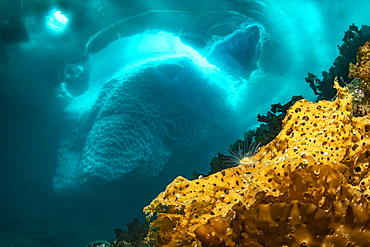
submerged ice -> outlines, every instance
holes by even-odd
[[[298,43],[307,38],[305,34],[287,34],[281,23],[289,24],[294,13],[285,14],[276,10],[274,5],[265,5],[258,2],[237,1],[232,3],[221,2],[198,11],[186,10],[152,10],[128,17],[109,25],[90,37],[85,47],[85,55],[75,63],[64,66],[60,94],[70,98],[70,103],[64,111],[65,116],[54,183],[54,188],[59,191],[87,186],[98,181],[113,181],[131,174],[143,178],[152,177],[164,172],[172,177],[181,174],[187,176],[194,170],[203,171],[212,158],[254,125],[257,114],[269,109],[270,104],[289,100],[294,91],[304,92],[308,85],[292,86],[288,82],[303,78],[307,71],[298,62],[302,57],[299,49],[305,48]]]
[[[234,96],[232,88],[225,76],[220,74],[218,68],[208,63],[206,59],[190,47],[183,44],[179,38],[164,32],[154,34],[140,34],[115,41],[100,52],[92,56],[89,66],[89,86],[85,93],[72,99],[65,111],[64,128],[62,134],[54,186],[57,191],[85,186],[101,181],[114,181],[129,173],[145,178],[156,176],[165,168],[167,173],[185,174],[199,168],[196,164],[207,164],[213,155],[226,147],[224,143],[236,139],[236,133],[230,132],[231,123],[235,122],[235,112],[232,100]]]
[[[262,43],[261,38],[263,31],[263,27],[256,24],[252,24],[240,30],[235,31],[216,44],[211,50],[211,54],[207,56],[208,61],[234,77],[248,79],[253,71],[258,69],[257,65],[261,50]]]

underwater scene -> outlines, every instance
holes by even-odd
[[[0,245],[10,247],[37,247],[208,246],[370,246],[370,16],[370,2],[362,0],[83,0],[0,0]]]

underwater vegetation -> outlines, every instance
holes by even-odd
[[[229,155],[218,153],[218,156],[213,158],[210,164],[211,170],[207,173],[209,175],[227,168],[233,167],[238,165],[242,159],[249,156],[253,156],[256,152],[259,146],[264,146],[275,138],[281,130],[281,125],[287,111],[293,104],[304,97],[300,96],[293,96],[290,101],[283,105],[279,103],[275,104],[272,104],[271,109],[266,115],[260,115],[259,113],[257,117],[259,122],[262,122],[262,124],[254,130],[249,131],[244,133],[244,140],[239,139],[233,144],[229,146]],[[200,174],[196,172],[193,173],[193,178],[196,178],[200,176],[204,176],[204,174]]]
[[[368,84],[370,68],[368,62],[370,51],[369,43],[365,43],[358,54],[356,65],[350,65],[350,77],[359,77],[354,87],[342,87],[334,80],[334,88],[337,92],[335,101],[322,100],[316,103],[305,100],[299,100],[289,109],[282,123],[282,129],[275,139],[259,149],[256,155],[242,159],[239,166],[226,169],[208,176],[190,181],[182,177],[178,177],[144,209],[151,221],[148,239],[160,246],[365,246],[370,236],[370,179],[369,175],[370,149],[370,115],[355,114],[355,105],[368,104]],[[358,97],[354,101],[353,93]]]
[[[312,73],[308,73],[308,76],[305,80],[313,90],[316,95],[318,100],[330,100],[335,96],[336,92],[333,87],[334,83],[334,79],[337,77],[340,78],[339,82],[343,87],[344,83],[349,83],[351,80],[349,76],[349,65],[356,62],[356,55],[358,50],[360,46],[364,45],[366,41],[370,40],[370,26],[364,25],[359,29],[356,25],[352,24],[346,32],[342,40],[344,42],[338,48],[340,54],[335,60],[332,67],[327,71],[322,71],[322,79],[320,79]]]
[[[354,99],[353,106],[354,104],[354,114],[357,116],[364,116],[369,114],[369,108],[370,98],[369,100],[370,92],[370,77],[369,70],[365,69],[368,68],[370,64],[370,56],[369,58],[370,50],[370,43],[368,40],[359,50],[357,57],[357,64],[350,63],[349,70],[349,78],[355,78],[351,83],[346,86],[349,88]]]
[[[370,40],[370,27],[364,24],[360,29],[355,25],[353,23],[345,33],[342,44],[338,46],[340,55],[336,58],[328,72],[324,71],[322,73],[322,79],[320,79],[312,73],[308,73],[308,77],[305,79],[317,96],[317,100],[331,100],[336,95],[336,91],[334,88],[334,81],[336,77],[340,78],[338,82],[342,86],[353,83],[352,78],[357,77],[361,78],[365,82],[363,78],[355,75],[352,71],[355,67],[350,65],[356,62],[356,55],[360,47],[364,45],[367,40]],[[254,140],[262,145],[266,144],[273,140],[281,130],[281,125],[286,113],[287,109],[293,105],[297,101],[304,98],[301,96],[293,96],[291,100],[282,106],[280,103],[271,105],[271,110],[265,115],[258,115],[257,117],[258,121],[263,123],[255,130],[251,130],[245,133],[245,139],[249,139]],[[363,101],[361,105],[365,105]],[[365,83],[361,85],[364,87]]]
[[[200,176],[206,176],[220,171],[224,169],[237,166],[243,158],[255,155],[256,151],[259,149],[260,144],[251,141],[251,139],[247,139],[243,140],[238,139],[234,144],[229,146],[229,155],[225,155],[218,152],[218,156],[213,158],[210,164],[211,170],[206,174],[201,174],[197,172],[193,172],[193,178],[197,178]]]
[[[262,115],[258,114],[257,118],[259,122],[262,122],[262,124],[254,130],[245,133],[245,138],[253,140],[261,145],[265,145],[274,139],[278,134],[281,130],[281,125],[284,118],[288,109],[296,102],[304,98],[301,96],[293,96],[290,101],[283,105],[279,103],[271,105],[271,109],[266,115]]]
[[[120,229],[115,229],[116,236],[116,240],[110,245],[116,247],[131,246],[137,246],[135,247],[144,246],[148,246],[150,245],[144,243],[144,240],[149,229],[149,225],[148,222],[143,223],[139,222],[138,218],[135,218],[133,222],[127,224],[128,230],[129,231],[125,231]]]
[[[367,68],[367,64],[362,64],[368,62],[365,51],[360,51],[369,46],[363,44],[370,38],[370,27],[364,24],[360,30],[356,25],[352,24],[346,32],[342,40],[343,42],[339,47],[340,55],[336,58],[329,72],[323,71],[323,79],[321,80],[312,73],[308,73],[308,77],[305,79],[310,85],[316,95],[318,100],[331,100],[336,95],[336,91],[333,86],[336,77],[340,78],[339,84],[342,86],[345,84],[349,89],[354,99],[354,116],[363,116],[368,114],[369,110],[367,106],[369,102],[369,98],[364,95],[370,95],[368,83],[369,77],[366,73],[369,70],[360,71],[354,64],[356,61],[356,55],[358,51],[357,59],[361,65],[360,68]],[[213,158],[210,164],[211,168],[208,174],[214,173],[230,167],[230,157],[234,157],[233,153],[238,152],[239,147],[241,142],[254,143],[263,146],[267,144],[271,141],[280,133],[283,119],[285,118],[287,110],[297,101],[304,98],[301,96],[293,96],[290,101],[283,105],[279,103],[271,105],[271,109],[265,115],[257,114],[257,120],[262,123],[254,130],[250,130],[244,133],[244,140],[237,140],[234,144],[230,145],[230,155],[218,153],[218,156]],[[352,80],[352,78],[362,78],[362,80]],[[195,172],[194,177],[201,175]]]

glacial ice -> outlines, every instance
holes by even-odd
[[[70,103],[64,112],[65,121],[60,144],[58,164],[54,181],[55,190],[61,191],[70,188],[88,187],[93,181],[113,181],[124,177],[128,174],[136,174],[146,178],[165,172],[171,176],[186,175],[196,170],[204,173],[212,157],[242,136],[243,132],[255,127],[257,114],[265,113],[272,103],[288,101],[293,94],[312,95],[303,79],[307,72],[328,63],[328,59],[318,56],[312,58],[308,53],[321,51],[320,37],[297,31],[302,26],[310,24],[307,20],[318,17],[314,10],[311,17],[296,23],[297,10],[288,6],[282,12],[274,2],[264,5],[257,1],[236,1],[231,3],[221,1],[198,11],[190,10],[152,10],[122,19],[104,28],[91,37],[85,47],[85,55],[89,57],[86,70],[89,74],[80,78],[87,79],[86,86],[74,91],[80,82],[71,80],[63,88],[65,95],[70,95]],[[309,50],[306,46],[308,40],[320,48]],[[314,23],[310,30],[321,29]],[[299,5],[302,12],[305,5]]]
[[[226,148],[224,144],[236,139],[236,133],[230,133],[231,123],[235,123],[235,111],[232,103],[233,95],[232,87],[216,67],[208,63],[205,58],[188,46],[184,45],[179,38],[163,31],[156,34],[140,34],[116,41],[92,57],[89,67],[89,86],[85,93],[73,99],[65,110],[65,120],[61,140],[57,167],[54,183],[55,190],[60,191],[85,187],[100,181],[113,181],[119,179],[129,172],[144,178],[156,176],[165,168],[167,173],[183,174],[202,169],[217,152]],[[202,168],[196,166],[202,164]]]

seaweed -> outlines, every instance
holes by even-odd
[[[317,100],[331,100],[335,96],[336,92],[333,87],[334,83],[334,79],[337,77],[340,78],[340,85],[343,86],[351,82],[351,80],[349,77],[349,63],[356,63],[356,55],[359,48],[368,40],[370,40],[370,26],[364,25],[360,29],[353,23],[345,33],[343,39],[342,38],[343,43],[338,47],[340,55],[337,57],[328,72],[323,70],[322,75],[322,80],[312,73],[308,73],[308,77],[304,78],[317,96]]]
[[[296,102],[304,98],[301,96],[293,96],[290,101],[283,105],[281,103],[273,104],[272,103],[270,111],[268,111],[266,115],[262,115],[258,114],[257,120],[262,123],[256,130],[251,130],[244,133],[244,140],[239,139],[233,144],[229,146],[229,155],[218,153],[218,156],[213,158],[210,164],[211,168],[207,175],[194,172],[193,175],[193,179],[202,176],[207,176],[215,173],[224,169],[232,167],[238,165],[240,160],[245,157],[252,155],[256,151],[259,146],[263,146],[271,141],[280,133],[282,126],[282,122],[286,114],[286,111]]]
[[[271,141],[281,132],[282,122],[286,114],[286,111],[296,102],[304,98],[301,96],[293,96],[290,101],[283,105],[279,103],[271,105],[271,109],[266,115],[262,115],[258,114],[257,119],[258,121],[263,123],[255,130],[250,131],[245,134],[245,138],[249,139],[253,137],[254,141],[258,143],[263,146]]]
[[[152,246],[148,243],[144,242],[144,240],[148,233],[149,229],[149,224],[148,222],[142,223],[140,223],[138,218],[135,218],[133,222],[127,224],[128,230],[129,231],[125,231],[121,229],[115,229],[116,236],[116,240],[112,243],[111,247],[123,247],[130,246],[135,247]]]

